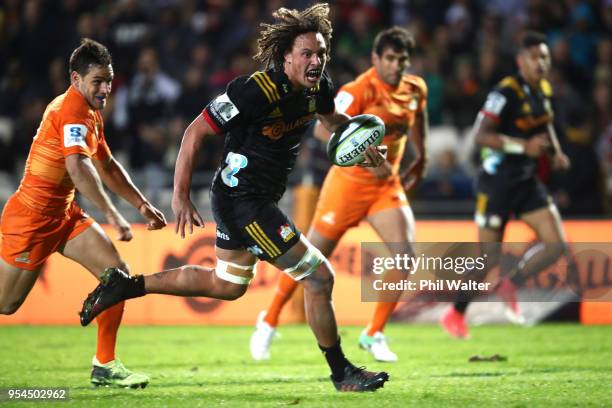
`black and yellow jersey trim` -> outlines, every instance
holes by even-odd
[[[499,84],[500,89],[501,88],[510,88],[514,90],[517,95],[521,98],[525,98],[525,95],[519,83],[516,78],[512,76],[508,76],[501,80]]]
[[[261,88],[269,102],[272,103],[280,100],[280,96],[277,88],[275,83],[274,83],[266,72],[258,71],[251,75],[251,77],[257,84]]]
[[[277,246],[273,242],[264,232],[258,224],[257,222],[253,222],[245,227],[247,232],[255,241],[270,257],[275,258],[281,255],[281,252]]]

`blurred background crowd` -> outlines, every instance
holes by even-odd
[[[327,68],[338,87],[370,67],[371,43],[379,30],[394,24],[407,27],[414,34],[418,48],[411,59],[411,72],[424,77],[429,89],[428,103],[431,132],[428,140],[429,164],[426,180],[411,195],[415,210],[419,216],[469,216],[474,208],[472,180],[479,158],[470,136],[471,126],[490,89],[503,77],[515,71],[514,54],[518,38],[528,28],[546,33],[552,54],[553,67],[550,79],[554,89],[555,124],[564,150],[573,162],[571,170],[562,174],[541,171],[565,217],[602,217],[612,213],[612,0],[345,0],[331,1],[333,22],[332,59]],[[135,180],[162,207],[168,208],[172,191],[173,169],[183,129],[233,77],[259,69],[252,59],[260,22],[270,22],[272,12],[280,7],[303,8],[312,1],[147,0],[0,0],[0,205],[16,189],[30,145],[47,103],[68,87],[67,59],[82,37],[90,37],[107,45],[113,54],[115,73],[112,97],[103,113],[107,138],[116,157],[127,167]],[[222,137],[206,140],[194,179],[195,199],[201,207],[208,205],[208,186],[221,155]],[[298,169],[293,173],[291,183],[319,184],[329,164],[319,143],[309,136]]]

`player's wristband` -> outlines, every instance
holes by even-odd
[[[509,139],[504,139],[503,147],[503,151],[510,154],[524,154],[525,152],[525,147],[522,143]]]

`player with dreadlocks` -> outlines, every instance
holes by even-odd
[[[116,268],[109,269],[105,279],[84,301],[81,322],[85,326],[101,311],[122,300],[156,293],[183,296],[202,296],[233,301],[243,295],[254,276],[257,259],[269,262],[304,285],[306,310],[309,323],[332,371],[331,380],[338,391],[372,391],[382,387],[388,379],[388,374],[369,372],[350,363],[342,351],[331,298],[334,274],[330,263],[301,233],[277,205],[285,190],[288,174],[294,166],[302,137],[309,124],[316,118],[331,132],[350,118],[335,111],[333,85],[324,71],[330,52],[331,25],[328,16],[328,4],[318,4],[301,11],[282,8],[273,13],[274,24],[262,24],[256,58],[267,70],[236,78],[226,87],[226,92],[213,99],[185,130],[176,166],[172,207],[177,220],[176,232],[184,238],[186,228],[191,234],[194,226],[203,226],[204,222],[190,199],[190,187],[195,158],[204,138],[225,135],[223,161],[216,172],[211,189],[211,204],[217,227],[216,249],[217,262],[215,268],[188,265],[146,276],[131,276]],[[373,148],[368,151],[368,164],[375,166],[385,158]]]

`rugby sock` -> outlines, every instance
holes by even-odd
[[[125,299],[129,299],[134,298],[145,296],[146,292],[145,287],[145,280],[143,275],[135,275],[130,277],[130,284],[126,288],[125,295]]]
[[[280,314],[284,306],[291,297],[297,287],[298,283],[289,276],[282,273],[278,282],[275,294],[271,304],[268,308],[264,320],[266,322],[272,327],[277,327]]]
[[[382,332],[384,329],[386,323],[395,309],[397,302],[378,302],[376,306],[375,312],[373,317],[366,330],[367,336],[373,336],[377,332]]]
[[[332,346],[328,348],[319,345],[319,347],[323,353],[329,366],[332,371],[332,376],[335,381],[341,381],[344,379],[345,367],[352,365],[346,358],[342,350],[340,343],[340,338],[338,338],[338,341]]]
[[[124,310],[124,302],[122,301],[101,313],[96,319],[98,324],[96,359],[102,364],[104,364],[115,359],[115,350],[117,334]]]

